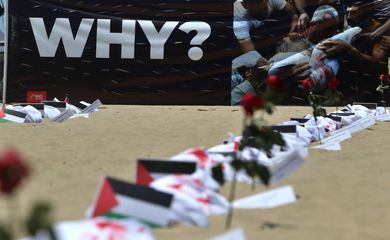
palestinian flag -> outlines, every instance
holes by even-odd
[[[195,172],[197,167],[197,163],[195,162],[182,161],[170,160],[164,160],[138,159],[137,164],[136,183],[140,185],[149,185],[153,181],[160,178],[168,175],[177,174],[191,174]]]
[[[36,109],[41,112],[42,118],[43,118],[45,114],[44,109],[44,104],[40,103],[20,103],[22,104],[18,104],[23,107],[30,106],[34,107]]]
[[[239,150],[240,142],[236,140],[234,140],[230,142],[228,141],[226,141],[222,144],[217,145],[207,150],[207,152],[212,154],[214,153],[221,154],[225,154],[225,155],[233,153],[238,151]]]
[[[290,121],[296,121],[300,123],[301,124],[307,123],[306,122],[310,119],[302,118],[290,118]]]
[[[371,110],[376,110],[377,106],[377,103],[373,103],[359,102],[353,102],[352,106],[353,105],[360,105],[365,107]]]
[[[4,123],[9,121],[5,120],[2,119],[6,116],[5,115],[4,111],[0,108],[0,123]]]
[[[70,104],[76,107],[81,110],[85,110],[83,109],[87,108],[87,105],[85,105],[81,103],[78,101],[70,101]]]
[[[114,179],[110,177],[105,177],[102,181],[92,208],[92,217],[95,217],[103,215],[114,218],[123,218],[132,217],[149,224],[156,226],[167,226],[169,223],[170,207],[173,199],[173,195],[163,192],[158,191],[148,187],[133,184]]]
[[[9,122],[20,123],[24,123],[26,118],[27,114],[17,111],[9,109],[4,109],[3,112],[5,116],[1,119],[1,122]]]
[[[271,128],[272,130],[282,133],[295,133],[297,132],[297,128],[296,125],[272,125]]]
[[[43,104],[49,106],[56,108],[62,113],[62,112],[66,111],[66,103],[64,102],[48,101],[43,101]]]

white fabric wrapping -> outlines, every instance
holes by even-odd
[[[174,195],[174,199],[171,208],[172,212],[171,217],[171,223],[183,223],[203,227],[208,226],[208,216],[216,214],[225,214],[227,211],[229,206],[227,200],[221,195],[207,186],[217,185],[215,181],[209,174],[205,174],[202,172],[197,172],[191,175],[171,175],[155,180],[149,186],[157,190],[169,193]]]
[[[25,123],[38,123],[42,122],[42,115],[40,111],[33,107],[28,105],[28,106],[23,107],[19,106],[12,107],[11,109],[17,111],[27,114],[25,121]]]

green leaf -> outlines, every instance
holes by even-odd
[[[225,182],[223,171],[223,169],[222,164],[218,164],[218,165],[212,168],[212,177],[222,186]]]
[[[272,139],[273,143],[282,147],[284,147],[286,144],[280,132],[272,131]]]
[[[245,128],[243,133],[243,137],[241,141],[240,148],[242,150],[246,147],[252,147],[256,148],[260,150],[269,151],[274,145],[285,146],[285,143],[280,133],[272,130],[272,128],[268,127],[261,127],[261,129],[257,126],[253,124],[254,125],[251,124]]]
[[[0,225],[0,240],[12,240],[13,238],[11,233],[9,229],[7,229],[4,225]]]
[[[264,99],[267,103],[271,103],[276,105],[281,103],[284,97],[284,95],[282,91],[275,91],[268,87],[264,95]]]
[[[274,104],[270,103],[272,102],[267,102],[265,105],[265,111],[269,114],[273,114],[274,110]]]
[[[249,176],[254,179],[258,178],[267,186],[269,185],[269,181],[271,176],[270,173],[269,169],[263,165],[259,164],[254,160],[250,161],[248,161],[242,162],[242,167],[248,175]]]
[[[254,162],[252,161],[248,162],[244,162],[243,167],[244,165],[244,169],[248,175],[252,178],[253,178],[257,175],[256,174],[253,164],[254,166]]]
[[[325,117],[327,114],[325,109],[320,106],[316,108],[315,108],[313,112],[313,115],[317,117],[320,116],[321,116]]]
[[[313,110],[313,114],[315,118],[318,116],[326,116],[326,111],[323,107],[322,109],[322,99],[320,98],[324,98],[322,96],[315,94],[312,92],[311,91],[308,97],[309,104],[311,105]]]
[[[382,94],[386,91],[384,90],[387,90],[389,89],[389,85],[384,85],[381,83],[376,89],[376,91],[381,92]]]
[[[269,181],[271,176],[269,169],[265,166],[260,164],[257,164],[255,168],[255,172],[256,174],[265,185],[267,186],[269,185]]]
[[[49,204],[43,202],[39,202],[35,204],[31,210],[29,215],[26,221],[26,229],[29,234],[33,236],[39,231],[42,230],[49,230],[52,223],[50,216],[51,208]]]
[[[243,167],[243,161],[238,159],[234,159],[236,160],[233,160],[231,164],[233,168],[237,171],[241,170]]]
[[[325,98],[326,100],[322,103],[326,106],[330,106],[339,105],[343,96],[344,95],[340,92],[336,90],[330,89],[328,89],[325,94]],[[320,105],[321,105],[321,101],[320,100],[317,104],[317,108],[319,104]]]

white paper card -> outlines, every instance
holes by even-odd
[[[211,239],[209,240],[244,240],[246,239],[244,231],[240,228],[236,229],[234,229],[218,236]]]
[[[384,115],[380,115],[376,116],[376,120],[379,121],[390,121],[390,114],[382,114]]]
[[[372,114],[368,114],[355,122],[338,130],[333,133],[333,135],[338,134],[339,134],[342,132],[348,132],[351,134],[360,131],[369,127],[375,124],[375,116]]]
[[[351,132],[346,131],[338,132],[336,131],[328,137],[322,140],[323,143],[340,142],[341,142],[352,137],[350,133]]]
[[[239,199],[233,202],[233,207],[236,208],[248,209],[261,208],[272,208],[288,204],[293,203],[297,201],[296,195],[292,186],[288,185],[288,186],[283,187],[272,190],[262,193]]]
[[[69,109],[63,112],[55,118],[52,120],[59,123],[61,123],[67,120],[71,117],[73,116],[74,112],[73,110]]]
[[[70,119],[81,118],[89,118],[89,114],[74,114],[74,115],[70,117]]]
[[[82,113],[91,113],[93,112],[102,105],[102,102],[98,99],[96,100],[91,104],[87,107],[80,112]]]
[[[371,114],[368,115],[360,119],[351,125],[352,126],[352,130],[351,128],[350,131],[351,134],[362,130],[367,128],[375,124],[375,116]]]
[[[288,152],[284,152],[276,156],[273,160],[274,165],[271,168],[271,175],[270,184],[275,184],[280,182],[289,176],[301,166],[304,164],[304,159],[307,155],[307,150],[308,149],[304,148],[296,149],[294,149]]]
[[[339,142],[337,141],[334,141],[330,142],[319,145],[312,147],[315,149],[319,149],[331,151],[337,151],[341,150],[341,146]]]

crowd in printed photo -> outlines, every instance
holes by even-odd
[[[249,92],[260,95],[264,92],[265,82],[268,76],[276,75],[282,79],[286,90],[284,104],[289,105],[300,105],[307,104],[307,98],[301,81],[310,82],[310,91],[325,95],[330,81],[336,77],[340,82],[339,90],[343,93],[343,102],[360,101],[377,102],[380,98],[377,89],[380,75],[384,74],[388,76],[389,68],[390,42],[390,0],[384,0],[259,0],[237,0],[234,4],[233,30],[242,54],[232,61],[231,98],[231,105],[238,105],[242,96]]]

